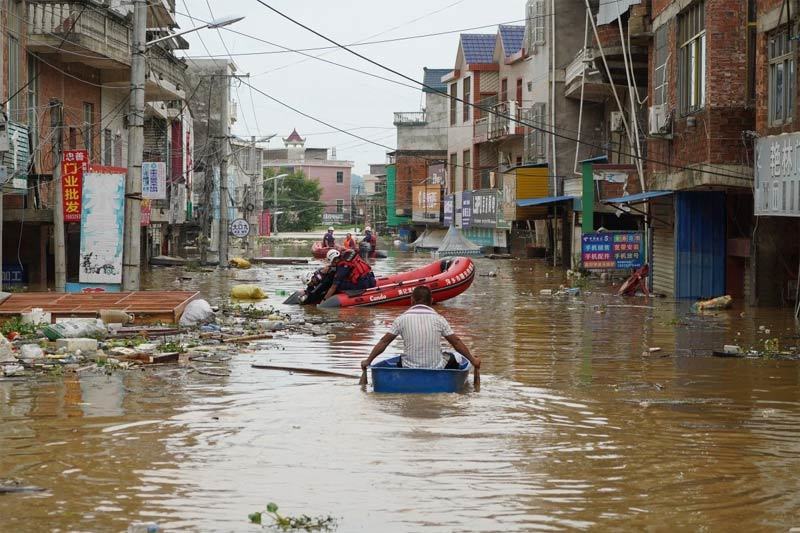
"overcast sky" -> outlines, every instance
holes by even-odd
[[[420,89],[398,85],[293,53],[280,53],[238,56],[243,53],[281,51],[277,47],[224,30],[204,30],[185,36],[192,46],[186,55],[195,56],[226,54],[221,38],[234,58],[240,73],[250,73],[250,82],[260,90],[312,116],[365,138],[395,148],[396,136],[392,123],[394,111],[419,111],[422,102]],[[390,2],[383,0],[271,0],[268,4],[342,44],[419,35],[508,22],[524,18],[524,0],[413,0]],[[307,139],[306,147],[337,147],[337,158],[355,161],[355,173],[366,173],[369,163],[384,163],[386,149],[332,130],[328,127],[287,109],[259,94],[242,85],[232,94],[240,103],[239,120],[233,132],[241,136],[277,134],[270,147],[283,146],[278,137],[286,137],[294,127]],[[245,19],[229,28],[292,49],[331,46],[327,42],[271,12],[254,0],[176,0],[176,8],[181,29],[191,28],[192,23],[185,15],[204,20],[215,18],[232,15],[246,15]],[[458,44],[458,33],[447,35],[354,47],[359,53],[421,81],[423,67],[453,68]],[[385,77],[405,81],[342,50],[307,51],[306,53]],[[471,33],[493,33],[496,29],[486,28]]]

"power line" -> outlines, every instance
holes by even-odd
[[[556,132],[554,126],[551,131],[538,125],[528,123],[514,117],[491,110],[430,86],[368,57],[345,46],[271,6],[262,0],[254,0],[274,13],[313,34],[337,46],[351,54],[369,63],[431,91],[461,103],[465,105],[541,132],[552,136],[605,151],[608,147],[603,147]],[[750,176],[708,171],[651,159],[637,154],[631,154],[611,149],[612,153],[675,169],[695,172],[699,171],[711,175],[737,179],[752,180]]]

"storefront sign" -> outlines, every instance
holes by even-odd
[[[463,191],[461,194],[461,228],[469,228],[472,223],[472,191]]]
[[[62,153],[61,174],[61,183],[63,199],[64,222],[80,222],[82,209],[82,188],[83,176],[88,167],[88,152],[85,150],[66,150]]]
[[[795,217],[800,216],[800,133],[789,133],[780,135],[760,138],[756,140],[756,158],[754,212],[755,216],[788,216]]]
[[[162,162],[142,162],[142,197],[148,199],[162,200],[167,198],[166,181],[166,164]]]
[[[451,194],[444,197],[443,208],[443,225],[447,227],[454,224],[455,212],[455,196]]]
[[[140,206],[140,213],[141,211],[140,220],[140,226],[144,227],[149,226],[151,222],[151,218],[152,210],[151,200],[147,199],[142,199]]]
[[[644,258],[643,237],[642,232],[599,232],[597,233],[587,233],[582,236],[582,259],[583,267],[588,270],[622,270],[642,267]]]
[[[240,218],[235,220],[230,223],[229,231],[232,236],[239,238],[244,238],[248,236],[250,232],[250,224],[244,219]]]
[[[433,222],[438,223],[441,218],[441,197],[442,191],[441,186],[437,185],[423,185],[412,187],[412,221],[417,222]]]
[[[82,201],[83,206],[81,231],[79,279],[81,284],[120,284],[122,280],[122,246],[124,219],[125,182],[126,169],[113,167],[91,167],[84,175]]]
[[[470,227],[478,227],[493,228],[497,227],[498,217],[498,209],[501,209],[502,205],[499,199],[499,195],[500,191],[493,189],[485,189],[481,190],[476,190],[472,192],[472,213]]]

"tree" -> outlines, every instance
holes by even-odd
[[[281,231],[310,231],[321,224],[324,205],[320,200],[322,192],[322,188],[317,181],[306,178],[302,172],[293,172],[282,178],[264,182],[264,207],[273,211],[281,211],[278,221]],[[268,168],[263,171],[265,180],[279,174],[275,169]],[[277,205],[273,205],[274,189],[277,180]]]

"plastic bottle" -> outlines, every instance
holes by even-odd
[[[160,529],[158,524],[151,522],[147,523],[141,522],[134,522],[129,525],[127,532],[130,533],[159,533]]]

